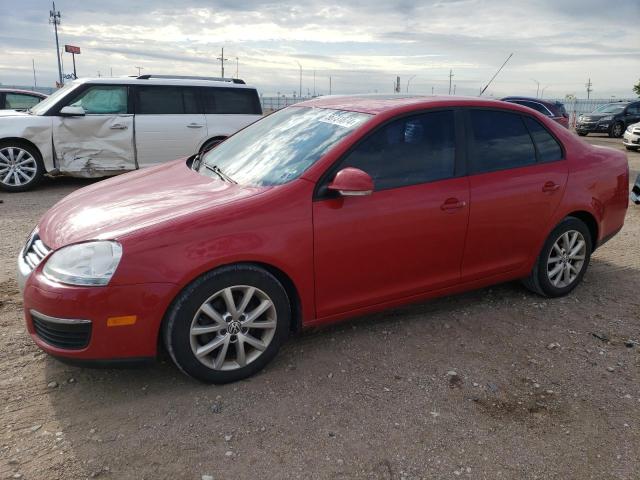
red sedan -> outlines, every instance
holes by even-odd
[[[628,203],[628,167],[624,153],[589,145],[558,124],[528,108],[504,102],[468,98],[374,97],[319,98],[281,110],[242,130],[204,155],[113,178],[77,191],[56,204],[38,223],[17,260],[28,329],[36,344],[55,357],[96,362],[153,358],[162,344],[182,371],[205,382],[223,383],[248,377],[272,359],[290,332],[425,299],[518,279],[534,292],[551,298],[567,294],[581,282],[593,251],[621,229]]]

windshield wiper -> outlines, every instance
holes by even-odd
[[[211,166],[206,163],[204,163],[205,168],[217,174],[223,181],[227,181],[234,184],[238,183],[229,176],[222,171],[219,167],[215,165]]]

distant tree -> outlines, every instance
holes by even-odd
[[[637,84],[634,85],[633,90],[640,98],[640,79]]]

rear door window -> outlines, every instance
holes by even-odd
[[[543,162],[556,161],[562,159],[562,148],[556,139],[537,121],[528,117],[524,117],[525,123],[534,140],[537,149],[538,159],[539,162]]]
[[[230,88],[208,87],[201,90],[204,97],[204,105],[205,113],[210,114],[239,114],[258,115],[262,114],[259,97],[256,90],[247,88]]]
[[[534,145],[522,117],[515,113],[487,110],[470,110],[470,136],[469,154],[475,174],[513,168],[528,166],[536,163],[536,155]]]
[[[136,89],[136,114],[147,115],[178,114],[195,114],[200,113],[197,97],[197,93],[195,88],[175,86],[138,86]]]

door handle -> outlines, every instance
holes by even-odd
[[[466,202],[465,201],[461,201],[456,198],[449,198],[440,206],[441,210],[446,211],[450,211],[460,209],[465,207],[466,206]]]
[[[186,126],[189,128],[201,128],[205,126],[203,124],[191,123]]]
[[[118,129],[123,130],[128,128],[127,125],[123,124],[114,124],[110,126],[110,129]]]
[[[561,186],[551,181],[547,181],[542,187],[542,191],[545,192],[549,193],[557,191],[560,187]]]

